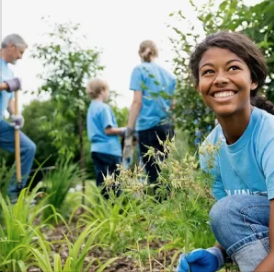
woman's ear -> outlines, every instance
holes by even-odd
[[[251,83],[251,90],[255,90],[258,86],[258,83],[252,82]]]

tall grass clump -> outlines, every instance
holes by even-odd
[[[13,175],[14,175],[14,166],[8,168],[6,165],[5,161],[3,160],[4,161],[0,162],[0,190],[2,197],[6,199],[7,197],[7,189],[9,184],[11,180]]]
[[[101,225],[101,231],[96,240],[108,244],[108,249],[116,254],[124,254],[136,257],[136,261],[142,271],[145,262],[149,262],[151,268],[153,260],[156,261],[157,254],[167,255],[168,250],[174,252],[174,259],[170,261],[168,270],[172,271],[172,266],[176,260],[176,256],[182,251],[186,253],[195,248],[212,246],[215,241],[210,229],[208,213],[214,201],[210,193],[210,189],[212,181],[210,174],[202,173],[199,168],[198,153],[190,154],[182,151],[183,145],[178,151],[174,140],[159,143],[163,146],[164,152],[150,148],[146,155],[155,159],[161,170],[157,184],[149,184],[144,168],[138,165],[129,169],[120,166],[120,176],[114,180],[114,176],[106,176],[104,185],[112,189],[114,184],[122,189],[121,197],[117,197],[110,191],[110,199],[106,200],[100,195],[100,191],[95,187],[87,196],[87,206],[83,207],[86,212],[81,219],[86,224],[93,222]],[[164,257],[162,267],[168,267],[166,256]],[[151,191],[157,187],[155,195],[151,195]],[[168,157],[163,162],[162,157]]]
[[[35,243],[36,237],[41,236],[42,238],[41,229],[47,223],[40,220],[43,212],[49,206],[45,204],[46,199],[40,201],[37,205],[33,205],[34,200],[38,195],[37,191],[41,188],[39,186],[29,193],[28,188],[23,189],[20,194],[16,204],[12,205],[8,198],[6,201],[0,194],[0,206],[2,213],[0,228],[0,244],[1,248],[0,257],[0,270],[3,271],[15,272],[20,271],[25,271],[27,262],[28,263],[32,260],[32,255],[29,250],[26,250],[26,247],[32,247]]]
[[[85,178],[78,165],[69,162],[69,160],[62,159],[58,162],[55,170],[47,174],[44,179],[44,183],[46,187],[46,191],[47,199],[46,203],[51,206],[44,210],[44,218],[47,218],[52,215],[55,211],[50,207],[54,207],[56,211],[65,216],[68,214],[62,214],[64,211],[67,212],[65,209],[62,209],[66,198],[70,189],[75,187],[79,183],[81,182],[82,178]]]

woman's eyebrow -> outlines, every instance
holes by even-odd
[[[237,59],[234,59],[227,61],[226,64],[227,65],[231,63],[232,62],[238,62],[243,63],[241,60]],[[213,67],[215,66],[211,63],[206,63],[202,65],[199,69],[200,69],[205,66],[209,66]]]
[[[228,61],[227,61],[226,65],[231,63],[232,62],[238,62],[243,63],[241,60],[237,59],[233,59]]]
[[[211,63],[207,63],[203,64],[200,68],[200,69],[205,66],[209,66],[213,67],[215,66]]]

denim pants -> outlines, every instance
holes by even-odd
[[[22,188],[26,187],[27,181],[31,170],[35,155],[36,151],[36,146],[25,134],[20,131],[20,148],[21,164],[22,184]],[[4,120],[0,120],[0,147],[9,152],[15,153],[15,129]],[[11,198],[17,197],[19,193],[20,193],[16,183],[16,176],[15,174],[9,185],[8,189],[8,193]]]
[[[270,203],[267,196],[257,195],[234,195],[232,196],[228,196],[218,201],[213,207],[210,213],[210,224],[213,232],[217,240],[231,257],[238,265],[242,272],[252,272],[268,254],[270,250],[269,243],[269,227],[270,207]]]
[[[108,154],[96,152],[92,152],[91,155],[95,171],[96,179],[96,184],[98,187],[102,186],[102,193],[104,197],[108,199],[108,195],[107,188],[104,187],[104,179],[107,175],[111,175],[114,173],[115,177],[120,174],[117,168],[117,164],[121,164],[122,159],[120,156],[116,156]],[[118,190],[117,194],[121,193]],[[115,189],[117,188],[112,188]]]
[[[162,152],[164,151],[163,146],[159,144],[159,139],[162,141],[166,141],[167,139],[171,140],[173,138],[174,134],[174,130],[171,124],[167,123],[165,124],[160,124],[150,129],[138,132],[139,140],[139,145],[143,163],[144,163],[147,174],[149,178],[149,182],[153,184],[154,183],[155,183],[158,177],[158,173],[160,172],[159,166],[155,163],[155,159],[151,157],[149,160],[149,157],[144,155],[149,151],[149,147],[153,147],[155,150],[159,150]],[[159,158],[163,160],[167,157],[166,156],[164,157]]]

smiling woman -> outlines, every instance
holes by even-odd
[[[263,86],[267,75],[267,66],[259,49],[245,36],[239,33],[220,32],[209,36],[197,46],[191,57],[190,66],[196,82],[196,86],[204,101],[215,113],[219,123],[213,130],[202,145],[203,149],[207,150],[207,145],[221,145],[211,168],[209,168],[209,154],[201,152],[200,162],[202,170],[211,174],[214,180],[212,189],[212,193],[217,201],[210,213],[210,224],[215,237],[219,243],[214,247],[205,250],[201,249],[194,251],[187,255],[182,255],[178,269],[179,272],[187,272],[191,264],[191,271],[216,271],[223,266],[225,254],[229,255],[238,265],[241,271],[274,271],[274,170],[273,166],[274,156],[274,116],[268,113],[274,114],[273,105],[263,97],[258,98],[257,93],[259,88]],[[259,98],[262,103],[257,103]]]

